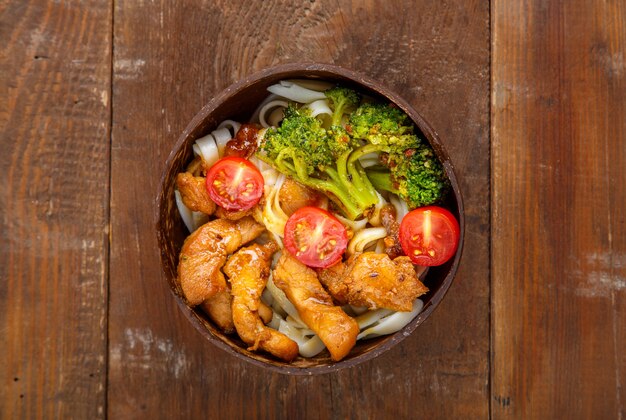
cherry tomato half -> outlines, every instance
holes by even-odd
[[[348,240],[346,229],[340,221],[330,213],[317,207],[302,207],[289,217],[284,230],[284,246],[294,257],[307,266],[321,268],[329,267],[340,260],[347,246]]]
[[[264,187],[264,181],[262,175],[255,165],[245,159],[237,157],[227,157],[219,160],[209,169],[206,178],[206,187],[210,197],[216,204],[228,210],[246,210],[251,208],[258,203],[263,193]]]
[[[403,250],[413,263],[424,266],[434,266],[443,264],[455,254],[459,243],[460,227],[455,217],[446,209],[436,206],[426,206],[414,210],[405,215],[401,222],[399,230],[399,239]]]

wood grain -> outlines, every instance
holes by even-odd
[[[111,13],[107,3],[87,0],[79,4],[42,1],[2,2],[0,6],[0,134],[0,170],[2,177],[0,189],[0,342],[2,353],[0,368],[0,416],[4,418],[103,418],[105,413],[106,359],[107,234],[108,204]]]
[[[314,0],[301,3],[284,1],[132,0],[70,2],[38,0],[0,3],[0,315],[0,418],[170,418],[193,417],[254,418],[626,418],[626,192],[626,85],[626,6],[620,0],[524,0],[517,2],[461,0],[438,2],[396,0],[387,2]],[[180,313],[161,274],[152,215],[158,180],[171,147],[192,116],[219,91],[237,79],[269,65],[306,60],[338,64],[377,78],[409,100],[436,128],[454,162],[465,197],[467,236],[462,264],[457,279],[439,308],[415,334],[376,360],[339,373],[313,377],[287,377],[245,364],[208,344]],[[489,110],[491,21],[491,115]],[[111,254],[107,243],[111,218]]]
[[[492,292],[493,296],[492,411],[493,418],[624,418],[626,411],[626,261],[625,218],[626,150],[623,144],[626,133],[626,8],[624,2],[580,0],[564,2],[527,0],[515,2],[493,1],[492,141],[493,197],[492,228]]]
[[[487,3],[458,1],[443,3],[397,1],[384,3],[312,1],[303,5],[292,2],[202,2],[197,0],[181,3],[115,1],[111,206],[110,325],[108,414],[113,418],[162,417],[167,413],[182,417],[265,418],[285,417],[336,418],[376,418],[384,416],[483,417],[488,415],[489,289],[489,141],[488,137],[489,61],[489,12]],[[339,373],[313,377],[286,377],[243,363],[204,342],[179,311],[160,272],[153,216],[154,200],[165,158],[185,125],[213,95],[241,77],[270,65],[296,61],[319,61],[342,65],[375,77],[401,93],[434,125],[450,154],[465,193],[468,229],[465,256],[456,282],[435,314],[411,337],[375,361]]]

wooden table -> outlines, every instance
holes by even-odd
[[[157,0],[13,1],[0,1],[0,172],[0,348],[0,417],[5,418],[385,418],[567,418],[624,419],[626,410],[626,4],[620,0],[491,0],[333,2]],[[312,377],[285,377],[240,361],[206,343],[180,313],[161,273],[153,217],[158,180],[171,147],[189,120],[217,92],[238,79],[270,65],[299,61],[334,63],[367,74],[405,96],[435,127],[455,164],[465,198],[467,229],[465,248],[457,278],[438,310],[410,337],[378,359],[338,373]]]

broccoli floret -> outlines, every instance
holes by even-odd
[[[284,111],[284,118],[280,128],[267,130],[262,147],[267,155],[275,159],[282,153],[298,160],[304,160],[308,161],[307,171],[309,175],[316,169],[321,169],[333,163],[328,142],[326,138],[326,132],[318,119],[311,117],[307,109],[299,109],[290,104]]]
[[[354,138],[361,139],[369,144],[363,148],[368,153],[375,151],[380,153],[382,168],[367,169],[368,179],[376,189],[389,191],[398,195],[412,208],[434,203],[441,200],[449,186],[447,178],[439,161],[430,146],[414,134],[414,126],[408,115],[395,106],[381,103],[364,103],[354,112],[350,116],[347,129]]]
[[[361,99],[360,95],[356,91],[340,86],[336,86],[325,91],[324,93],[329,100],[330,106],[333,112],[331,122],[331,126],[341,126],[343,115],[351,112],[358,106]]]
[[[379,103],[363,103],[349,116],[349,124],[347,128],[353,137],[366,140],[371,143],[376,144],[382,143],[387,144],[391,142],[395,139],[399,142],[405,142],[404,136],[413,134],[413,125],[410,119],[403,111],[396,107],[389,104]]]
[[[330,138],[329,144],[328,146],[332,155],[333,159],[337,159],[346,152],[350,151],[360,146],[360,142],[351,137],[345,128],[341,126],[331,126],[327,131],[327,133]]]
[[[329,196],[349,218],[356,219],[365,213],[377,203],[377,196],[364,171],[349,169],[348,159],[357,143],[340,127],[334,127],[327,131],[321,125],[320,120],[311,116],[308,110],[291,104],[286,108],[284,118],[280,127],[267,129],[256,156],[281,172],[305,185],[322,192]],[[350,163],[350,168],[361,165]]]
[[[391,153],[383,159],[386,166],[368,169],[367,174],[370,181],[376,188],[394,193],[406,201],[410,208],[433,204],[440,201],[444,196],[450,186],[442,165],[429,145],[423,143],[416,147],[408,149],[401,154]]]

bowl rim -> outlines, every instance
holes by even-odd
[[[187,140],[188,136],[231,96],[266,78],[276,78],[281,81],[281,74],[293,79],[293,72],[328,73],[361,85],[394,103],[410,117],[435,151],[443,166],[450,181],[457,207],[460,230],[459,244],[451,265],[439,288],[414,319],[399,331],[389,335],[387,339],[368,351],[348,359],[318,366],[297,367],[292,365],[275,365],[249,356],[247,350],[229,345],[206,328],[193,309],[189,307],[173,289],[168,280],[168,287],[180,309],[197,330],[215,346],[238,358],[255,365],[276,372],[289,375],[303,375],[324,374],[355,366],[379,356],[410,336],[432,313],[447,293],[456,275],[463,252],[465,236],[465,215],[462,195],[453,165],[437,133],[415,108],[393,90],[364,74],[332,64],[309,62],[298,62],[271,66],[255,72],[231,84],[213,96],[189,122],[174,144],[166,161],[160,179],[156,199],[155,224],[160,252],[161,271],[167,282],[169,276],[164,269],[164,244],[166,240],[160,228],[165,202],[164,187],[169,171],[178,152]],[[310,75],[303,75],[303,78],[310,78]]]

